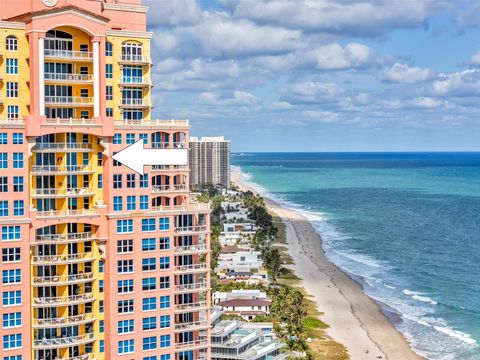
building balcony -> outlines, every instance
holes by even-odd
[[[196,226],[176,227],[175,229],[175,233],[180,235],[181,234],[189,234],[206,233],[209,231],[208,227],[205,225],[194,225]]]
[[[173,205],[157,206],[153,206],[150,208],[150,212],[167,212],[171,213],[174,212],[178,212],[182,213],[187,212],[208,213],[211,210],[208,204],[204,203],[189,203],[191,204],[181,205]]]
[[[66,358],[54,359],[57,360],[95,360],[94,355],[92,354],[84,354],[82,355],[75,356],[73,357]]]
[[[179,304],[175,305],[174,310],[175,313],[181,313],[188,312],[205,310],[209,309],[209,307],[207,303],[207,301],[200,301],[191,303],[183,304]],[[177,326],[174,327],[177,329]]]
[[[94,105],[94,97],[85,97],[63,96],[45,96],[45,104],[49,106],[60,106],[83,107],[90,107]]]
[[[210,345],[207,339],[205,338],[206,339],[201,339],[189,342],[187,342],[179,343],[175,344],[175,352],[181,352],[191,350],[206,348]]]
[[[153,194],[164,193],[186,192],[188,191],[188,190],[185,184],[181,184],[179,185],[153,185],[152,188],[152,192]]]
[[[194,244],[196,245],[178,246],[174,247],[174,253],[177,254],[199,254],[206,253],[210,251],[206,244]]]
[[[81,197],[86,197],[95,195],[95,191],[93,189],[85,188],[77,188],[71,189],[63,188],[59,189],[47,188],[38,188],[32,190],[32,198],[58,198]]]
[[[176,284],[174,289],[175,293],[180,293],[197,292],[206,291],[210,290],[210,289],[206,281],[202,281],[204,282],[193,283],[189,284],[177,285]]]
[[[114,120],[115,127],[120,129],[123,128],[129,129],[136,128],[146,128],[167,130],[189,130],[189,120],[174,120],[176,119],[168,120],[150,120],[146,119],[132,120],[127,120]]]
[[[87,294],[74,295],[62,297],[34,297],[32,307],[56,307],[76,305],[91,302],[95,300],[92,293],[85,293]]]
[[[151,145],[152,148],[175,148],[180,149],[187,148],[187,144],[184,142],[152,142]]]
[[[119,81],[119,85],[123,87],[130,87],[130,86],[134,87],[143,86],[151,86],[151,82],[149,78],[147,77],[124,77]]]
[[[149,56],[139,55],[124,54],[120,57],[119,62],[123,64],[146,64],[150,65],[151,64]]]
[[[189,167],[185,165],[152,165],[152,172],[172,172],[189,171]]]
[[[72,61],[76,61],[89,62],[93,61],[93,52],[75,51],[62,50],[48,49],[44,49],[44,55],[46,59],[53,59],[64,60],[66,59]]]
[[[37,211],[37,219],[54,218],[67,218],[71,217],[75,218],[80,217],[93,217],[100,216],[96,209],[78,209],[72,210],[68,209],[66,210],[59,210]]]
[[[0,127],[13,127],[24,126],[25,124],[25,122],[23,118],[0,118]],[[3,104],[1,97],[0,98],[0,104]]]
[[[35,243],[31,244],[32,245],[55,244],[59,244],[72,243],[90,241],[94,240],[94,235],[90,232],[84,232],[82,233],[58,234],[42,235],[38,235],[35,239]]]
[[[87,344],[96,340],[94,332],[87,334],[75,336],[57,338],[49,339],[45,338],[41,339],[34,339],[33,344],[34,350],[50,349],[63,348],[83,345]]]
[[[196,331],[209,329],[210,325],[207,320],[203,320],[194,322],[186,323],[176,323],[174,328],[175,332]]]
[[[92,144],[88,143],[37,143],[33,146],[32,151],[37,152],[92,152]]]
[[[124,107],[133,108],[151,108],[150,103],[148,100],[140,99],[122,99],[122,102],[120,106],[126,108]]]
[[[98,126],[98,127],[102,126],[102,124],[97,122],[95,119],[91,119],[81,118],[78,119],[74,118],[48,118],[40,125],[47,126],[74,126],[85,127]]]
[[[174,269],[175,274],[200,273],[209,272],[210,270],[209,266],[205,263],[200,263],[198,264],[176,266]]]
[[[55,175],[59,175],[66,174],[64,175],[83,174],[93,174],[94,172],[91,166],[85,165],[35,165],[31,167],[31,171],[32,175],[45,175],[50,174]]]
[[[81,84],[89,84],[93,83],[93,75],[89,74],[73,74],[53,73],[45,73],[44,75],[45,83],[58,83]]]
[[[56,275],[54,276],[32,276],[33,286],[58,286],[75,284],[82,283],[91,282],[94,278],[92,273],[82,273],[78,274],[73,274],[65,276]]]
[[[62,326],[71,326],[80,325],[92,322],[96,320],[90,312],[86,314],[72,316],[56,318],[40,319],[33,319],[33,328],[56,328]]]
[[[79,253],[75,254],[55,255],[33,256],[32,263],[38,265],[46,265],[50,264],[54,265],[74,263],[79,263],[84,262],[91,261],[95,259],[92,253]]]

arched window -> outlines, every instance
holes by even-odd
[[[9,35],[6,39],[6,50],[9,51],[17,51],[18,49],[18,41],[17,37],[13,35]]]
[[[64,50],[71,51],[73,48],[73,39],[72,35],[63,31],[57,30],[51,30],[46,33],[45,46],[45,50]]]
[[[125,61],[141,61],[142,57],[142,45],[141,43],[131,42],[127,42],[122,44],[122,60]]]
[[[113,44],[110,42],[106,42],[105,53],[106,56],[113,56]]]

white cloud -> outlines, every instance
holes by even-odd
[[[143,5],[149,6],[148,18],[147,18],[149,25],[154,26],[160,25],[161,26],[172,26],[192,24],[199,22],[202,16],[202,10],[197,1],[195,0],[169,0],[165,1],[153,0],[143,0]]]
[[[233,94],[224,95],[212,92],[206,92],[200,94],[199,99],[203,104],[221,106],[248,106],[255,105],[261,102],[260,98],[248,92],[240,91],[234,91]]]
[[[235,16],[252,19],[260,23],[266,23],[286,26],[291,28],[304,30],[356,36],[377,36],[395,28],[410,28],[424,25],[428,17],[439,12],[446,7],[446,1],[434,1],[428,0],[406,1],[377,0],[375,1],[359,0],[339,1],[325,0],[222,0],[224,4],[232,9]]]
[[[305,53],[303,61],[307,63],[312,63],[316,69],[323,70],[342,70],[346,69],[366,66],[377,62],[379,59],[372,49],[365,45],[357,43],[350,43],[343,47],[337,43],[332,43],[332,44],[321,46],[314,49],[310,50]]]
[[[290,102],[300,103],[316,103],[332,101],[338,101],[337,96],[343,93],[345,90],[336,84],[310,81],[310,82],[295,83],[288,87],[285,94],[281,98]]]
[[[306,117],[317,121],[323,123],[332,123],[336,122],[340,119],[338,113],[337,113],[330,111],[307,110],[302,112],[302,115]]]
[[[475,53],[477,54],[472,55],[470,59],[469,60],[469,64],[476,66],[479,66],[480,64],[480,52]]]
[[[480,95],[480,70],[469,69],[449,74],[439,74],[436,80],[431,83],[427,88],[428,91],[433,94],[439,96],[460,96],[458,97],[467,96],[476,96]]]
[[[431,78],[433,75],[433,73],[430,69],[417,67],[409,67],[407,64],[396,63],[389,68],[385,68],[381,71],[380,76],[381,78],[390,82],[403,83],[416,83],[424,81]]]

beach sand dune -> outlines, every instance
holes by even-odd
[[[322,248],[321,238],[307,219],[293,210],[287,209],[270,199],[265,198],[268,208],[282,218],[286,226],[288,247],[288,251],[294,262],[290,267],[301,280],[304,288],[313,298],[317,305],[319,311],[323,313],[322,320],[329,325],[327,332],[334,340],[342,344],[348,349],[351,359],[356,360],[385,359],[396,360],[418,360],[422,358],[415,353],[401,333],[396,330],[388,320],[377,303],[367,296],[363,291],[361,285],[352,279],[327,259]],[[241,181],[241,172],[232,171],[232,181],[243,190],[256,191]]]

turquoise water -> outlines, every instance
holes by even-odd
[[[232,164],[241,168],[247,180],[255,184],[263,192],[306,215],[324,239],[324,248],[328,257],[339,266],[362,282],[368,295],[377,300],[396,327],[404,334],[418,353],[430,359],[441,360],[462,359],[480,359],[480,153],[407,153],[361,154],[263,153],[259,154],[233,154]]]

